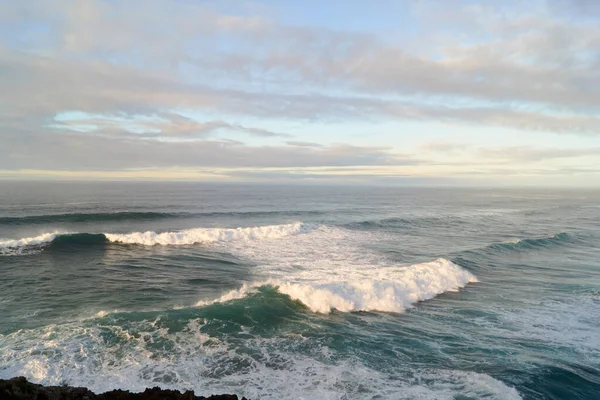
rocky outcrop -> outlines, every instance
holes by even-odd
[[[101,394],[96,394],[85,388],[81,388],[65,386],[44,386],[28,382],[26,378],[22,377],[18,377],[6,380],[0,380],[0,400],[241,400],[236,395],[214,395],[207,397],[199,396],[195,396],[193,391],[187,391],[183,393],[176,390],[164,390],[158,387],[150,388],[141,393],[132,393],[128,391],[120,390],[115,390]]]

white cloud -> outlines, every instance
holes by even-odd
[[[36,0],[0,3],[0,23],[5,33],[0,35],[0,91],[10,96],[0,96],[0,169],[107,170],[142,168],[303,168],[323,166],[419,166],[408,173],[434,174],[426,166],[446,165],[446,173],[478,173],[476,166],[487,167],[504,163],[579,162],[598,155],[597,149],[530,148],[517,144],[496,148],[447,142],[427,143],[415,154],[405,154],[374,138],[374,146],[326,145],[335,140],[302,137],[316,121],[340,127],[353,121],[416,121],[456,126],[499,127],[540,134],[600,136],[600,30],[594,4],[583,1],[554,3],[490,2],[413,2],[413,21],[423,31],[410,37],[384,37],[371,32],[337,31],[320,27],[283,25],[274,15],[255,12],[264,9],[240,6],[238,14],[224,13],[214,5],[162,0],[111,2],[96,0]],[[279,121],[298,123],[294,136],[273,127]],[[457,171],[450,158],[460,152],[470,157],[461,161],[466,169]],[[54,120],[66,111],[80,111],[86,118]],[[210,117],[189,118],[177,113],[181,110]],[[263,144],[248,145],[238,140],[241,136]],[[573,171],[587,169],[573,164]]]

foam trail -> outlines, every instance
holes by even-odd
[[[171,232],[158,233],[150,231],[146,232],[135,232],[127,234],[114,234],[106,233],[104,234],[109,241],[128,244],[155,245],[189,245],[199,243],[229,241],[239,240],[244,241],[260,239],[275,239],[307,232],[311,231],[311,227],[300,222],[289,224],[230,229],[218,228],[200,228]]]

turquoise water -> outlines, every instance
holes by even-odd
[[[119,387],[138,391],[151,385],[195,390],[197,394],[234,393],[256,399],[600,399],[600,191],[338,187],[169,183],[5,183],[0,184],[0,378],[23,375],[38,383],[86,386],[97,392]]]

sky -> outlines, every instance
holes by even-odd
[[[483,185],[600,186],[600,0],[479,0],[394,0],[216,1],[186,0],[0,0],[0,179],[149,180],[185,180],[219,182],[332,183],[410,185]]]

